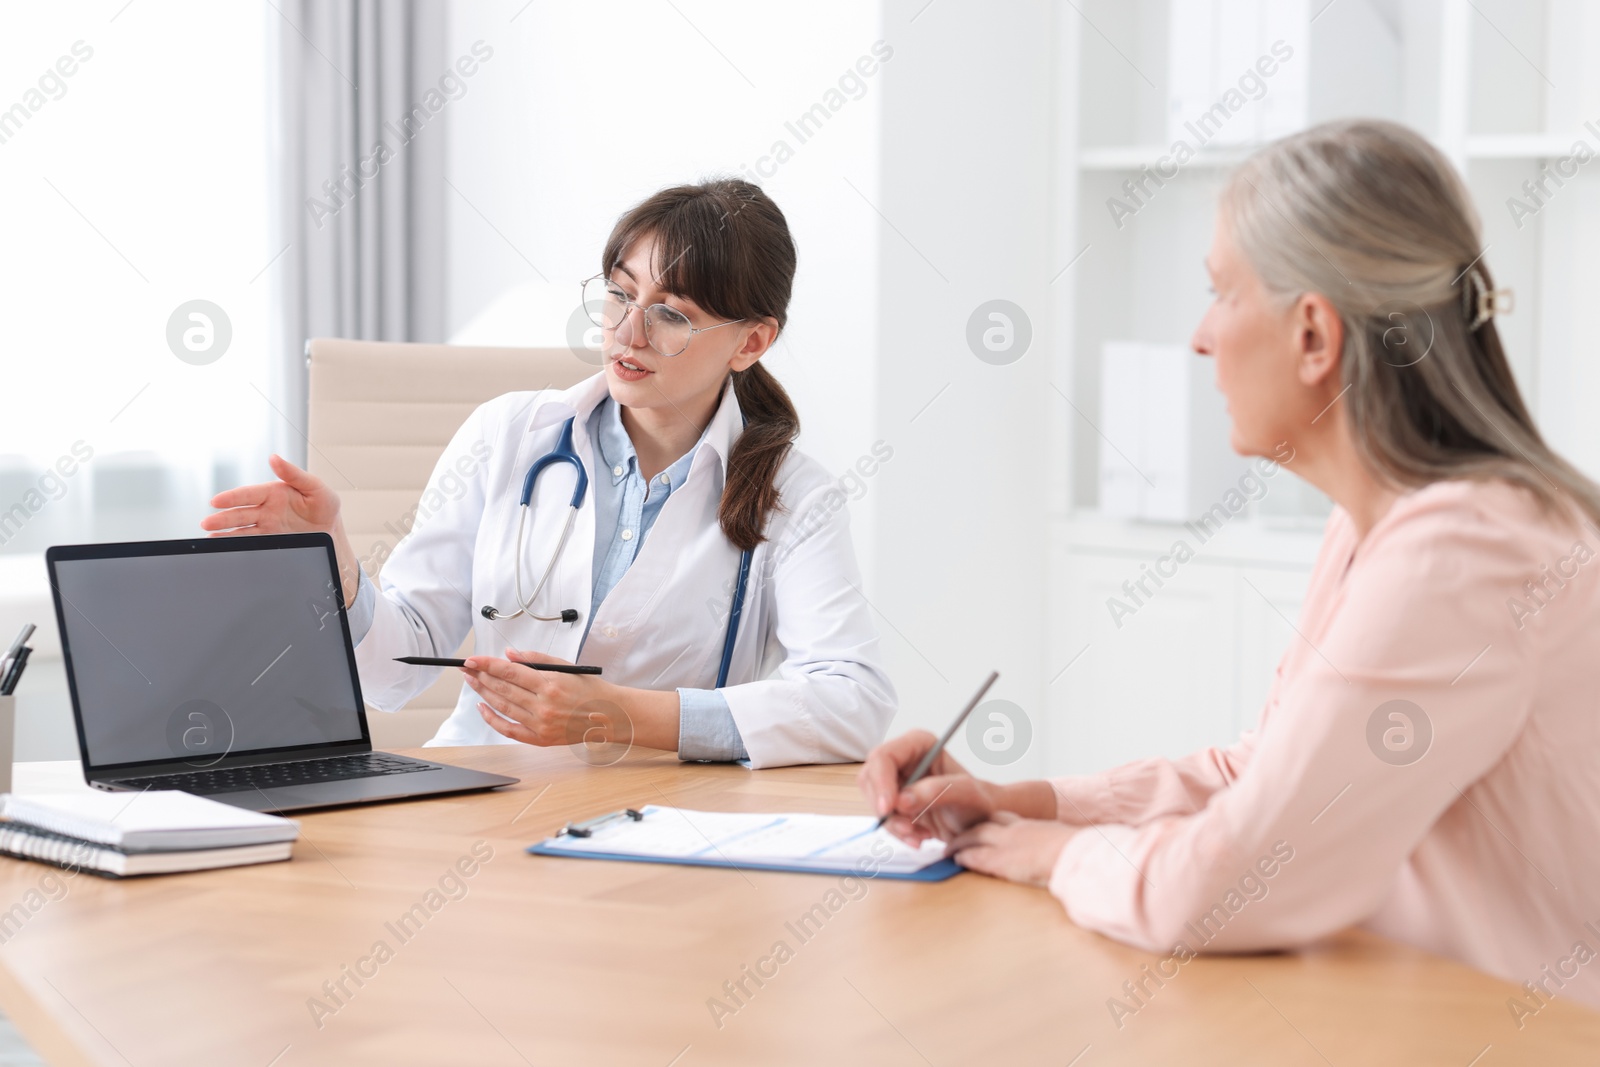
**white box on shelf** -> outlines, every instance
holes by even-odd
[[[1108,340],[1103,347],[1101,411],[1103,440],[1100,452],[1100,511],[1110,516],[1172,522],[1187,522],[1208,508],[1246,471],[1246,462],[1231,450],[1228,418],[1222,398],[1213,385],[1210,363],[1181,345]]]
[[[1142,513],[1145,483],[1142,474],[1144,420],[1138,399],[1144,382],[1143,345],[1137,342],[1106,341],[1102,348],[1100,424],[1101,440],[1099,454],[1099,508],[1103,514],[1125,518],[1136,518]]]
[[[1247,146],[1275,139],[1306,126],[1309,17],[1307,0],[1185,0],[1171,5],[1168,26],[1168,141],[1184,141],[1196,150],[1205,144]],[[1285,45],[1290,59],[1283,59]]]
[[[1188,141],[1195,148],[1194,137],[1186,128],[1186,124],[1194,122],[1215,102],[1215,51],[1212,46],[1215,17],[1213,0],[1193,0],[1187,3],[1171,4],[1169,10],[1168,77],[1168,107],[1167,130],[1169,142]]]
[[[1217,0],[1212,35],[1212,45],[1215,54],[1211,101],[1221,100],[1226,109],[1230,103],[1238,103],[1238,109],[1212,135],[1212,142],[1219,145],[1247,145],[1259,142],[1258,128],[1259,101],[1253,98],[1256,82],[1260,83],[1262,97],[1269,95],[1269,82],[1254,69],[1256,61],[1266,51],[1260,39],[1264,16],[1263,9],[1271,5],[1258,0]],[[1239,95],[1232,97],[1227,95],[1231,90]]]
[[[1271,76],[1263,78],[1267,86],[1265,93],[1255,106],[1256,132],[1259,143],[1270,142],[1302,129],[1311,121],[1309,74],[1311,63],[1310,30],[1311,14],[1307,0],[1276,0],[1263,5],[1262,21],[1257,42],[1259,49],[1253,62],[1266,55],[1273,61],[1266,68],[1275,70]],[[1274,47],[1280,43],[1289,50],[1290,58],[1284,61]]]
[[[1546,0],[1546,71],[1544,131],[1557,135],[1583,136],[1583,124],[1600,114],[1600,72],[1593,60],[1593,44],[1600,36],[1600,13],[1590,0]]]

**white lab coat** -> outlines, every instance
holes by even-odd
[[[438,670],[394,663],[396,655],[451,656],[471,628],[477,652],[501,656],[507,647],[576,660],[593,589],[595,448],[586,431],[589,414],[608,392],[603,373],[568,389],[509,393],[479,406],[456,433],[433,471],[418,519],[384,566],[371,626],[355,650],[364,697],[379,710],[395,711],[437,678]],[[792,450],[778,473],[782,507],[768,519],[767,540],[756,547],[726,688],[722,689],[753,767],[859,761],[885,736],[897,702],[881,664],[878,637],[860,586],[842,490],[814,460]],[[728,387],[682,485],[671,493],[633,563],[600,605],[583,649],[583,662],[601,666],[607,681],[658,690],[715,687],[740,554],[722,533],[717,516],[728,454],[743,425],[733,388]],[[514,558],[521,486],[530,464],[554,449],[563,421],[574,416],[573,447],[591,473],[591,484],[558,565],[534,606],[541,615],[577,608],[577,623],[483,619],[482,605],[515,611]],[[537,479],[525,531],[523,592],[530,595],[551,556],[569,507],[575,476],[569,464],[552,464]],[[429,745],[514,744],[481,721],[477,694],[464,684],[456,707]]]

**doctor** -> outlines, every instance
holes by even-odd
[[[434,680],[439,670],[394,663],[394,656],[450,656],[470,629],[480,653],[468,658],[458,705],[429,745],[625,743],[676,751],[684,760],[747,760],[750,767],[860,760],[882,739],[895,709],[895,693],[883,670],[835,479],[792,447],[799,419],[784,389],[759,363],[784,326],[797,254],[782,212],[758,187],[737,179],[664,189],[621,216],[603,250],[600,274],[584,284],[585,305],[602,328],[604,371],[570,389],[512,392],[481,405],[458,431],[435,467],[425,499],[441,500],[394,549],[377,589],[364,573],[343,529],[337,495],[318,479],[275,455],[269,460],[278,481],[220,492],[201,526],[216,535],[324,530],[335,538],[364,695],[379,710],[397,710]],[[600,677],[536,671],[525,663],[583,662],[604,668]]]

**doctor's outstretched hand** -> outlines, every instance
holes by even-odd
[[[202,518],[200,526],[212,536],[230,536],[308,532],[326,532],[334,539],[347,607],[353,602],[357,588],[359,562],[344,530],[340,514],[341,502],[336,492],[305,470],[275,454],[269,457],[269,466],[279,480],[234,488],[215,494],[209,505],[218,510]]]
[[[670,750],[677,749],[679,699],[676,691],[659,692],[616,685],[594,675],[578,675],[530,669],[524,663],[568,663],[544,653],[506,649],[504,658],[480,655],[468,656],[461,671],[467,684],[480,696],[478,712],[492,729],[512,740],[538,746],[583,745],[592,752],[596,746],[626,746],[620,754],[608,747],[613,763],[633,745]]]
[[[1058,821],[1055,791],[1047,781],[1035,780],[1001,785],[972,777],[947,751],[939,753],[926,776],[907,788],[903,783],[938,739],[925,730],[915,730],[883,743],[871,752],[858,775],[858,784],[877,815],[889,815],[884,828],[914,847],[931,838],[946,842],[947,852],[969,869],[1024,883],[1045,885],[1063,846],[1081,827]]]

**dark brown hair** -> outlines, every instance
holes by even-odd
[[[655,238],[654,271],[661,289],[689,299],[709,313],[723,319],[775,319],[780,330],[784,327],[796,264],[796,249],[782,211],[757,185],[738,179],[721,179],[663,189],[620,217],[602,252],[602,271],[608,276],[640,239]],[[743,551],[761,543],[767,515],[781,506],[775,478],[800,429],[798,414],[780,382],[757,361],[745,370],[732,372],[733,387],[746,423],[729,456],[719,518],[725,537]]]

